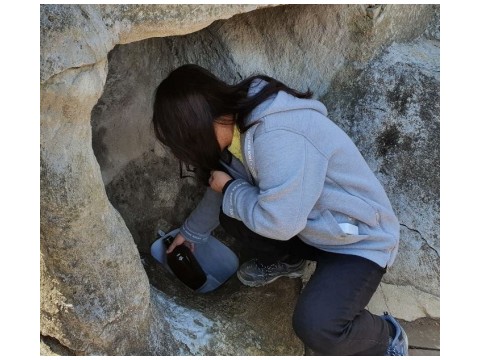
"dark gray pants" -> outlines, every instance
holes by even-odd
[[[303,258],[317,262],[316,270],[299,296],[293,316],[293,327],[298,337],[317,355],[384,355],[388,345],[388,323],[380,317],[370,313],[365,308],[378,286],[385,270],[374,262],[358,256],[329,253],[303,243],[297,236],[288,241],[271,240],[254,233],[241,222],[226,215],[221,211],[220,222],[225,231],[250,248],[256,257],[267,263],[279,260],[293,262]]]

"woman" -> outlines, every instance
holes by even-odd
[[[349,137],[328,118],[325,106],[318,101],[310,99],[312,94],[299,92],[268,76],[253,76],[235,85],[228,85],[197,65],[185,65],[173,71],[159,86],[156,92],[153,120],[156,137],[168,147],[178,159],[195,167],[198,178],[209,187],[203,200],[182,226],[168,252],[183,242],[191,247],[208,242],[210,232],[220,223],[226,231],[255,251],[256,257],[240,266],[236,276],[247,286],[262,286],[282,276],[298,277],[303,274],[306,259],[317,261],[317,267],[298,299],[293,318],[293,328],[302,341],[320,355],[407,355],[408,346],[406,333],[391,315],[375,316],[365,309],[388,266],[392,265],[398,249],[399,224],[384,190]]]

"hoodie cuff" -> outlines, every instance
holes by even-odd
[[[251,187],[250,183],[245,180],[241,179],[237,179],[225,184],[225,192],[222,203],[222,207],[224,214],[228,216],[236,219],[241,221],[237,209],[236,211],[236,206],[235,202],[236,198],[235,195],[239,190]]]
[[[192,243],[198,244],[202,244],[207,242],[210,236],[210,233],[205,234],[201,234],[196,232],[194,232],[190,229],[189,228],[186,222],[180,227],[180,232],[184,237],[187,240]]]
[[[235,179],[231,179],[227,181],[222,189],[222,194],[226,194],[225,193],[228,187]]]

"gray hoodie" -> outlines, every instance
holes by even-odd
[[[187,240],[196,243],[207,241],[211,231],[219,225],[218,217],[221,205],[226,215],[241,221],[250,229],[260,235],[281,241],[297,236],[306,243],[324,251],[362,256],[384,267],[392,264],[398,250],[399,238],[399,223],[383,188],[350,138],[328,118],[325,106],[317,100],[300,99],[280,91],[255,108],[246,119],[247,125],[257,122],[240,136],[245,166],[234,156],[231,163],[223,163],[235,180],[229,185],[224,195],[208,188],[203,199],[183,224],[180,230]],[[259,92],[267,83],[263,80],[257,79],[250,85],[249,96]]]

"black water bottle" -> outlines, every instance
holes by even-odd
[[[184,283],[189,287],[195,291],[205,284],[207,278],[205,273],[196,259],[188,247],[183,244],[175,247],[171,253],[167,253],[167,263],[175,275]],[[167,250],[172,243],[174,239],[172,236],[168,236],[163,240]]]

